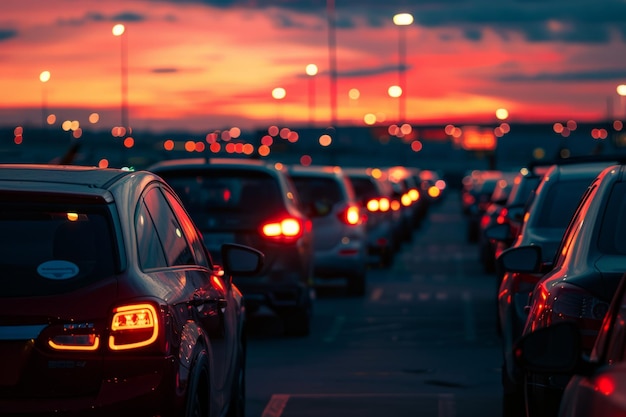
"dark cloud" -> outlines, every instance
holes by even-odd
[[[128,11],[109,16],[107,16],[98,12],[88,12],[82,18],[66,19],[59,19],[58,21],[59,25],[66,26],[80,26],[92,22],[104,22],[108,21],[120,23],[139,22],[145,20],[145,16],[138,13]]]
[[[576,72],[554,73],[542,73],[531,75],[518,74],[503,76],[498,78],[498,81],[514,83],[519,82],[592,82],[615,81],[619,81],[624,79],[625,74],[623,70],[597,70],[599,71]]]
[[[153,68],[150,72],[158,74],[167,74],[176,73],[180,71],[176,68]]]
[[[9,30],[0,30],[0,42],[6,40],[11,39],[17,36],[18,32],[15,30],[7,29]]]

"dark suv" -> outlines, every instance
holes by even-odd
[[[203,234],[204,242],[214,256],[219,260],[219,248],[223,242],[233,242],[253,247],[265,254],[265,265],[259,277],[250,278],[235,276],[235,281],[243,293],[248,313],[253,314],[263,306],[268,307],[284,320],[286,334],[294,335],[308,335],[314,298],[313,281],[313,250],[311,221],[299,209],[298,194],[285,169],[281,165],[253,159],[231,158],[205,159],[201,158],[167,160],[147,168],[161,177],[174,188]]]
[[[21,164],[0,166],[0,316],[0,415],[110,416],[119,415],[148,416],[217,415],[244,416],[245,399],[245,317],[240,293],[231,280],[231,274],[251,274],[261,268],[262,254],[244,246],[226,245],[221,248],[224,269],[214,263],[202,242],[200,233],[171,188],[153,173],[87,167]]]

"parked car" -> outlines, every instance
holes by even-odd
[[[297,191],[284,166],[260,160],[237,158],[191,158],[163,161],[147,168],[160,176],[174,188],[202,232],[206,246],[219,259],[219,247],[225,242],[239,243],[256,248],[265,255],[265,265],[259,277],[233,277],[244,295],[247,311],[250,315],[268,310],[283,320],[286,335],[305,336],[309,334],[315,294],[313,284],[313,237],[311,220],[300,209]]]
[[[602,170],[607,167],[608,163],[581,163],[577,164],[554,165],[549,168],[536,189],[532,193],[520,231],[512,248],[530,245],[536,245],[541,248],[542,254],[541,262],[545,264],[552,262],[569,221],[586,189]],[[504,272],[497,298],[499,331],[502,336],[503,362],[502,372],[504,417],[516,414],[523,402],[523,381],[514,357],[514,344],[521,335],[527,318],[527,308],[529,297],[537,282],[542,278],[542,273],[508,272],[505,267],[500,267]],[[498,262],[505,263],[511,249],[507,249],[498,257]],[[508,229],[508,225],[495,226],[503,228]]]
[[[222,245],[222,266],[215,264],[203,244],[200,233],[170,186],[150,172],[61,165],[1,164],[0,173],[0,273],[3,277],[0,303],[0,414],[5,415],[155,416],[210,415],[244,416],[245,398],[245,317],[241,294],[230,276],[255,274],[262,266],[263,254],[244,245]]]
[[[341,279],[349,294],[360,295],[365,294],[368,265],[368,242],[365,215],[357,201],[352,184],[341,168],[336,166],[311,166],[291,165],[288,171],[294,183],[306,212],[311,219],[314,235],[314,275],[318,285],[326,284],[335,279]]]
[[[537,330],[519,341],[516,347],[517,355],[522,367],[532,369],[536,372],[550,374],[573,374],[566,386],[559,407],[558,417],[586,417],[590,416],[619,417],[626,415],[626,404],[623,400],[626,395],[626,317],[626,276],[624,276],[614,297],[600,329],[596,342],[590,355],[585,355],[581,344],[582,336],[580,328],[575,323],[565,322]]]
[[[590,353],[611,299],[615,293],[619,280],[626,268],[626,247],[624,237],[626,233],[626,218],[623,214],[626,209],[626,165],[614,165],[604,169],[591,184],[582,198],[566,230],[553,262],[548,264],[543,263],[542,247],[535,245],[521,246],[513,249],[503,262],[507,270],[522,273],[538,273],[549,270],[534,287],[528,305],[529,311],[522,335],[528,334],[564,321],[571,321],[581,328],[583,352]],[[529,369],[521,369],[524,376],[525,406],[528,416],[556,416],[560,399],[570,375],[560,374],[549,375],[536,373]]]
[[[386,179],[382,171],[376,168],[366,168],[352,167],[343,169],[352,184],[357,200],[367,214],[366,227],[368,246],[369,263],[389,267],[392,263],[399,244],[396,240],[394,228],[398,220],[397,211],[392,210],[391,203],[393,191],[391,185]]]

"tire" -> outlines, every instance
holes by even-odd
[[[191,377],[187,393],[187,398],[184,415],[186,417],[209,417],[210,409],[210,388],[209,384],[210,378],[209,361],[206,353],[202,352],[198,357],[194,363]]]
[[[245,417],[246,389],[246,346],[245,342],[242,342],[242,351],[240,360],[238,362],[238,367],[237,374],[233,383],[233,391],[231,395],[231,399],[226,417]]]

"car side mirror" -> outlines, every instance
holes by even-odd
[[[535,273],[541,272],[542,264],[542,252],[541,247],[534,245],[527,245],[507,249],[498,256],[497,261],[502,270],[512,272]]]
[[[221,255],[224,271],[228,276],[238,275],[239,276],[253,276],[259,273],[264,264],[264,254],[258,250],[244,245],[230,243],[226,243],[221,246]]]

